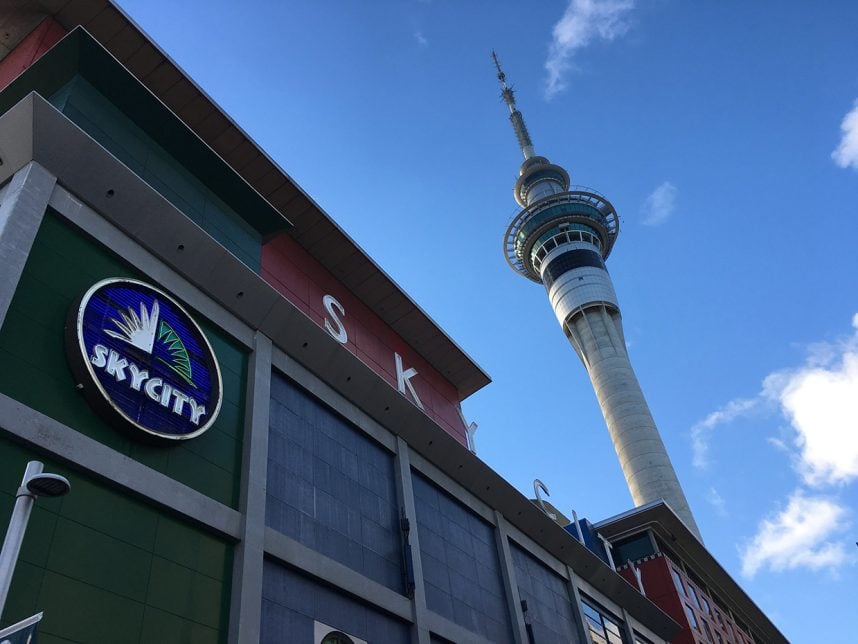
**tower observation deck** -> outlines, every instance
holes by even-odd
[[[559,323],[588,372],[634,502],[639,506],[663,498],[695,535],[700,536],[689,506],[631,365],[626,347],[617,297],[605,264],[619,233],[619,222],[615,208],[606,198],[590,188],[570,185],[570,177],[565,169],[536,154],[522,116],[496,56],[493,52],[502,97],[510,111],[510,118],[524,159],[514,189],[514,198],[522,209],[511,219],[504,236],[504,252],[508,263],[517,273],[544,286]]]

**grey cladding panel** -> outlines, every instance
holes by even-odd
[[[579,642],[566,582],[514,543],[510,543],[510,551],[512,556],[520,598],[527,602],[528,609],[525,619],[532,625],[535,642]]]
[[[394,644],[410,642],[410,627],[397,619],[375,610],[341,592],[272,561],[266,561],[264,566],[261,644],[281,644],[285,642],[313,642],[314,621],[318,621],[353,636],[374,643]]]
[[[393,455],[283,376],[275,375],[272,380],[266,520],[268,526],[398,592],[403,592],[399,514],[396,502]]]
[[[422,564],[428,608],[465,628],[494,642],[512,642],[508,610],[499,565],[493,528],[419,474],[413,472],[413,486]]]

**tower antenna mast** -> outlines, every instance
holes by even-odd
[[[510,119],[520,148],[525,160],[529,159],[535,155],[533,145],[528,131],[521,113],[517,108],[515,103],[514,90],[507,85],[505,74],[502,69],[499,60],[495,51],[492,51],[492,56],[497,72],[497,76],[502,88],[501,97],[510,110]]]

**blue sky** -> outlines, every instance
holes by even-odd
[[[858,503],[858,316],[858,5],[853,2],[693,3],[676,0],[561,0],[541,2],[163,2],[123,0],[123,7],[287,172],[493,376],[494,383],[464,403],[465,416],[478,423],[477,454],[527,495],[540,477],[558,508],[597,520],[630,508],[631,501],[586,373],[558,326],[542,288],[512,273],[502,257],[501,238],[515,207],[511,191],[521,161],[489,57],[496,48],[539,152],[570,171],[574,183],[595,187],[612,201],[621,215],[621,235],[607,264],[620,300],[631,358],[709,549],[793,641],[854,642]]]

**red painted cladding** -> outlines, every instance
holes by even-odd
[[[635,563],[635,567],[639,568],[646,596],[683,627],[682,629],[672,641],[672,644],[695,644],[696,640],[690,627],[686,613],[671,576],[668,562],[665,557],[657,557],[652,559]],[[619,572],[632,586],[637,587],[637,582],[633,572],[626,568]]]
[[[681,625],[684,629],[673,639],[673,644],[709,644],[713,641],[705,632],[711,633],[716,643],[721,642],[725,644],[754,644],[749,635],[737,626],[731,615],[721,610],[704,590],[693,583],[679,566],[675,566],[666,556],[658,556],[649,560],[638,562],[634,565],[640,569],[646,596]],[[630,583],[636,587],[637,583],[632,572],[626,568],[619,572]],[[679,589],[674,581],[671,570],[675,570],[681,580],[683,588]],[[692,628],[689,622],[688,610],[692,613],[697,623],[697,628]]]
[[[0,91],[4,88],[62,38],[67,33],[61,25],[51,18],[46,18],[0,62]]]
[[[424,407],[425,413],[462,444],[467,445],[466,430],[459,411],[459,398],[455,387],[408,345],[401,337],[343,285],[288,234],[283,234],[263,245],[261,276],[316,323],[323,327],[326,314],[322,300],[325,294],[333,295],[346,311],[341,318],[348,335],[346,348],[396,389],[397,385],[394,351],[402,357],[404,369],[415,368],[419,374],[410,379]]]

